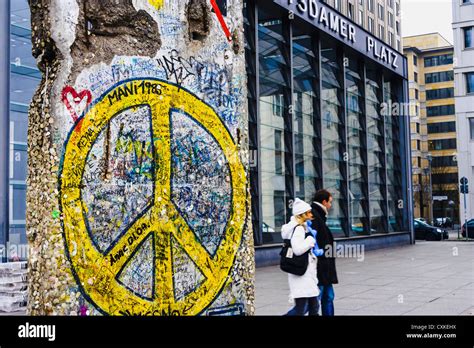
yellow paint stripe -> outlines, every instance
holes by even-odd
[[[158,10],[163,6],[164,0],[148,0],[149,4],[156,8]]]

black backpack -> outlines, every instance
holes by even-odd
[[[300,276],[304,275],[307,269],[308,265],[308,253],[311,252],[311,249],[301,255],[297,256],[293,254],[291,244],[291,239],[293,235],[295,230],[299,225],[297,225],[293,230],[291,237],[283,240],[283,245],[282,249],[280,253],[280,267],[282,271],[292,274]],[[310,232],[305,233],[305,237],[312,236]]]

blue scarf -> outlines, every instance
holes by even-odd
[[[313,254],[316,256],[321,256],[324,254],[324,250],[319,248],[317,241],[315,243],[315,245],[312,250]],[[314,238],[316,240],[317,231],[315,231],[317,230],[312,228],[312,224],[311,220],[307,220],[306,223],[307,228]]]

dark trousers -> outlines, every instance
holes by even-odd
[[[313,297],[309,298],[298,298],[294,299],[295,301],[295,310],[294,315],[299,316],[304,316],[305,312],[309,310],[309,316],[316,316],[318,315],[319,305],[318,298],[316,297]]]
[[[333,286],[332,284],[324,286],[320,285],[319,287],[320,291],[320,296],[321,304],[322,316],[334,316],[334,300],[335,296]]]

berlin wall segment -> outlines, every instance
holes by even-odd
[[[31,2],[33,51],[43,78],[30,106],[28,140],[29,167],[27,199],[27,233],[30,249],[28,313],[34,315],[215,315],[254,314],[254,252],[250,218],[249,166],[246,76],[243,40],[242,1],[228,0],[226,17],[212,9],[217,4],[202,0],[176,1],[150,0],[40,0]]]

